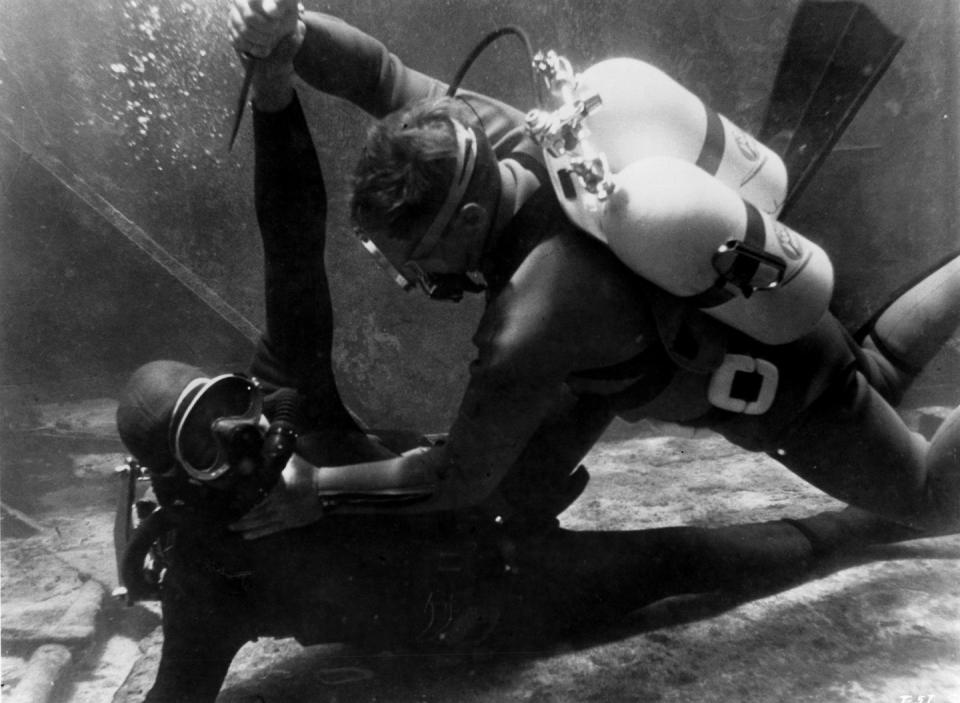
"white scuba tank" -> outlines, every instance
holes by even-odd
[[[709,314],[763,342],[773,344],[787,343],[808,332],[825,313],[832,293],[833,273],[825,251],[775,220],[787,193],[787,171],[779,156],[703,104],[696,96],[658,69],[639,60],[624,58],[605,60],[576,75],[563,57],[540,54],[538,67],[560,104],[553,112],[534,110],[527,115],[528,133],[542,145],[549,178],[570,221],[607,244],[632,270],[673,294],[686,298]]]
[[[628,165],[612,177],[615,187],[603,203],[598,218],[601,238],[627,266],[668,292],[688,300],[708,314],[762,342],[775,345],[790,342],[810,331],[826,312],[832,295],[833,273],[831,262],[822,248],[756,208],[731,189],[691,164],[672,157],[649,157]]]
[[[776,215],[783,206],[787,190],[787,173],[784,163],[778,155],[728,120],[705,105],[699,98],[656,67],[639,60],[628,58],[615,58],[600,62],[583,71],[576,79],[576,90],[579,95],[598,95],[602,103],[584,118],[585,139],[593,151],[604,154],[612,171],[617,172],[637,159],[655,155],[672,156],[695,164],[733,189],[763,212]],[[563,158],[550,165],[562,167]]]

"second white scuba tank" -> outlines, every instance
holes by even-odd
[[[833,273],[829,258],[821,248],[775,220],[787,193],[787,173],[778,155],[705,106],[697,97],[660,70],[641,61],[624,58],[605,60],[576,75],[566,60],[552,53],[538,56],[534,64],[559,102],[555,111],[533,110],[527,116],[528,133],[541,145],[551,181],[566,215],[579,227],[604,242],[633,270],[670,293],[683,297],[712,316],[764,343],[782,345],[810,331],[826,310],[832,293]]]
[[[692,164],[671,157],[652,157],[631,163],[613,176],[614,188],[602,205],[597,221],[602,239],[626,265],[656,285],[702,309],[706,313],[764,343],[781,344],[793,341],[812,329],[826,312],[832,295],[833,268],[824,249],[780,223]]]

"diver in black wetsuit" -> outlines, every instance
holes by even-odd
[[[564,215],[543,173],[539,147],[525,136],[520,112],[485,96],[462,91],[456,99],[443,98],[447,86],[407,67],[374,39],[335,18],[276,6],[265,12],[259,0],[236,0],[231,19],[235,48],[265,57],[281,39],[289,45],[287,66],[313,87],[351,101],[382,120],[371,131],[358,166],[352,208],[367,247],[376,250],[406,288],[419,283],[435,297],[454,297],[477,288],[477,273],[485,280],[488,307],[474,338],[478,353],[460,409],[444,445],[422,453],[338,470],[295,460],[285,474],[285,486],[237,526],[253,536],[335,512],[424,512],[487,503],[492,511],[510,513],[509,485],[561,485],[613,417],[662,419],[715,430],[741,447],[766,453],[832,496],[910,525],[944,528],[960,521],[960,464],[955,457],[960,420],[949,420],[932,445],[908,429],[890,405],[960,323],[960,258],[950,261],[885,311],[862,347],[829,315],[799,340],[775,347],[763,344],[717,322],[630,272],[606,247],[577,231]],[[731,355],[766,361],[780,372],[771,407],[760,415],[717,408],[706,391]],[[375,508],[343,499],[361,493],[381,497]]]
[[[829,512],[802,519],[712,528],[676,527],[640,531],[582,532],[495,523],[487,512],[470,510],[404,517],[335,515],[306,527],[248,541],[224,527],[232,513],[217,514],[218,494],[228,494],[244,479],[244,460],[255,461],[255,455],[236,456],[227,445],[221,457],[211,424],[218,406],[224,414],[259,406],[214,393],[218,382],[236,390],[231,377],[212,384],[201,370],[174,362],[153,362],[135,372],[120,401],[117,427],[126,445],[148,468],[163,510],[171,513],[175,537],[165,552],[167,572],[160,586],[163,609],[164,643],[157,678],[147,701],[214,701],[233,656],[244,643],[261,635],[293,636],[305,644],[340,641],[375,647],[467,648],[482,642],[487,648],[553,638],[616,621],[637,608],[671,595],[725,591],[730,594],[783,584],[809,573],[821,558],[861,544],[917,536],[858,510]],[[313,143],[287,73],[273,74],[268,63],[254,76],[254,104],[256,205],[266,264],[267,329],[251,366],[267,394],[266,415],[275,420],[272,398],[291,385],[308,399],[295,449],[312,461],[329,465],[383,457],[391,452],[359,429],[336,395],[329,354],[333,323],[322,264],[326,206],[324,185]],[[515,486],[518,505],[525,496],[535,512],[554,514],[566,506],[548,494],[529,494]],[[258,427],[261,418],[249,413],[229,426]],[[191,424],[192,413],[205,421]]]

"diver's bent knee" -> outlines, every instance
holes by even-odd
[[[951,412],[932,438],[925,458],[928,491],[932,502],[939,515],[941,525],[960,531],[960,406]]]

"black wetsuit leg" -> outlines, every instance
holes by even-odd
[[[894,542],[922,536],[863,511],[849,508],[839,511],[829,511],[800,519],[704,528],[686,526],[624,532],[579,532],[556,530],[538,539],[518,542],[511,595],[499,634],[508,639],[562,636],[621,621],[633,611],[672,596],[717,593],[736,598],[749,597],[769,589],[785,587],[808,575],[821,559],[870,544]]]
[[[255,205],[263,245],[266,315],[266,330],[257,347],[250,372],[269,385],[296,388],[306,396],[308,417],[315,426],[356,430],[357,426],[342,402],[332,369],[333,314],[324,256],[327,203],[323,176],[312,139],[296,96],[291,105],[278,113],[253,112],[255,143]]]
[[[674,527],[640,531],[598,532],[551,531],[541,540],[520,542],[507,613],[499,634],[505,638],[555,637],[617,623],[632,612],[667,597],[721,591],[744,592],[794,580],[808,571],[814,551],[805,534],[783,521],[708,529],[691,527]]]
[[[557,516],[582,492],[588,478],[585,468],[574,474],[580,463],[609,425],[615,414],[604,397],[595,395],[575,396],[571,394],[562,399],[539,427],[497,488],[491,508],[498,509],[497,498],[503,498],[514,529],[529,532],[558,525]]]
[[[717,419],[709,426],[740,446],[753,451],[763,451],[818,488],[843,501],[913,527],[942,530],[952,517],[941,514],[943,504],[955,504],[960,496],[937,496],[925,461],[929,443],[920,435],[911,431],[878,388],[894,397],[899,389],[884,370],[886,365],[877,355],[867,355],[837,320],[829,316],[810,334],[793,343],[777,347],[758,347],[755,356],[769,359],[780,369],[780,383],[773,408],[763,415],[713,414]]]
[[[938,513],[942,497],[933,498],[926,463],[928,443],[922,436],[909,430],[897,413],[868,382],[860,370],[852,368],[845,377],[814,403],[804,414],[798,425],[781,440],[774,457],[797,474],[837,498],[911,526],[941,528],[948,517]]]

